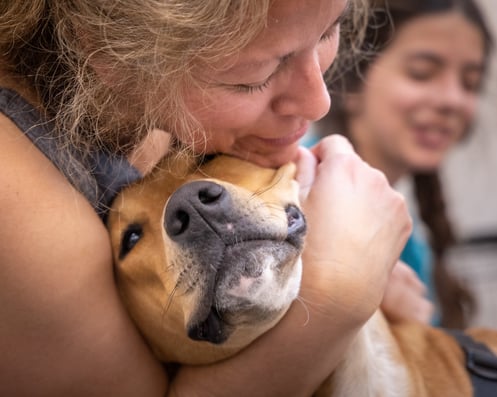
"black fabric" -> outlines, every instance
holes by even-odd
[[[497,397],[497,356],[484,344],[476,341],[470,336],[459,330],[445,330],[456,339],[465,353],[466,361],[466,367],[470,375],[473,388],[473,397]]]
[[[141,178],[139,171],[130,164],[126,158],[101,151],[89,155],[83,158],[75,153],[69,153],[70,147],[65,146],[65,150],[60,150],[61,146],[54,132],[54,127],[52,122],[44,120],[36,109],[14,91],[0,87],[0,111],[12,120],[38,148],[92,204],[95,210],[104,221],[112,201],[117,193],[124,187]]]

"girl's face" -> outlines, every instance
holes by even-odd
[[[351,135],[357,145],[359,153],[372,165],[384,171],[392,183],[404,174],[415,171],[429,171],[439,166],[448,149],[466,132],[474,116],[476,100],[482,77],[484,58],[484,41],[479,29],[457,12],[451,12],[415,18],[399,28],[393,41],[373,63],[366,74],[362,90],[359,94],[350,97],[347,104],[351,115]]]
[[[322,75],[330,66],[336,55],[339,37],[339,20],[346,7],[347,0],[275,0],[270,10],[267,28],[235,58],[229,59],[199,72],[200,87],[189,89],[186,100],[188,108],[205,130],[207,141],[199,134],[193,137],[179,136],[186,143],[193,143],[196,152],[221,152],[231,154],[265,166],[277,166],[295,159],[299,140],[306,132],[311,122],[324,116],[329,109],[330,99]]]

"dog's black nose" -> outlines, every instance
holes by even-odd
[[[303,242],[303,238],[306,232],[307,227],[305,218],[302,212],[299,208],[294,205],[289,205],[285,208],[285,212],[287,216],[288,228],[288,234],[287,241],[289,242],[298,248],[301,248]]]
[[[231,206],[231,199],[225,188],[216,183],[208,181],[194,181],[181,186],[170,198],[167,205],[165,215],[165,229],[168,235],[172,240],[180,243],[199,239],[205,238],[205,232],[209,232],[216,231],[216,225],[222,223],[225,219],[226,212]]]

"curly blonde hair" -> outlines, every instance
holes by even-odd
[[[250,42],[264,28],[272,0],[134,0],[68,1],[46,0],[11,0],[0,4],[0,49],[2,56],[15,72],[26,78],[35,88],[48,116],[55,121],[59,134],[63,135],[65,141],[85,152],[102,146],[113,152],[126,152],[132,149],[160,119],[173,131],[180,130],[184,132],[199,127],[186,111],[181,90],[196,84],[192,67],[204,63],[208,64],[222,57],[234,54]],[[352,14],[356,20],[364,0],[350,2],[356,8]],[[355,31],[345,32],[347,37],[357,37]]]

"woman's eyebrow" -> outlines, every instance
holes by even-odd
[[[263,60],[251,60],[246,62],[242,62],[234,65],[227,70],[227,71],[231,73],[231,72],[235,73],[236,72],[245,72],[247,71],[260,69],[269,64],[272,62],[278,62],[279,64],[280,58],[278,57],[273,57],[275,58],[270,58]]]

